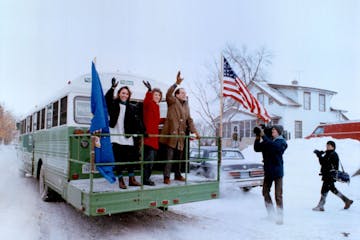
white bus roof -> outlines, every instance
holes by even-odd
[[[140,100],[144,99],[147,89],[142,81],[144,80],[149,82],[153,88],[160,88],[163,93],[164,98],[167,90],[171,84],[167,85],[161,82],[151,79],[151,78],[122,73],[110,73],[99,73],[99,75],[104,95],[105,95],[108,90],[111,86],[111,80],[114,76],[119,83],[117,87],[114,92],[116,93],[120,87],[124,86],[128,86],[132,93],[131,100]],[[49,104],[71,93],[81,94],[83,96],[91,96],[91,73],[87,73],[80,76],[71,81],[63,88],[54,93],[51,97],[46,100],[41,102],[29,111],[24,117],[28,116],[28,115],[40,110]]]

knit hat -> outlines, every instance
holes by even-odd
[[[327,145],[331,145],[335,150],[336,146],[336,145],[334,141],[329,141],[328,140]]]
[[[273,125],[272,128],[273,128],[277,131],[279,135],[282,135],[283,131],[283,126],[279,125]]]

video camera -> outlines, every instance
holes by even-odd
[[[270,138],[272,137],[272,126],[267,126],[264,124],[260,124],[259,128],[258,126],[254,127],[253,131],[256,136],[260,136],[261,130],[263,130],[265,135]]]

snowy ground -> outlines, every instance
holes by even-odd
[[[315,206],[319,200],[321,183],[318,173],[319,169],[318,161],[312,152],[315,148],[323,150],[328,138],[307,140],[292,140],[288,142],[289,146],[284,157],[285,161],[284,194],[284,225],[279,226],[267,219],[260,188],[254,188],[249,193],[244,193],[234,185],[221,185],[221,194],[220,199],[182,205],[171,207],[167,213],[159,210],[149,210],[94,218],[86,217],[69,205],[63,202],[45,203],[39,199],[36,180],[29,178],[20,178],[18,172],[18,162],[16,158],[16,153],[13,147],[0,146],[0,166],[3,171],[0,183],[0,229],[1,239],[101,239],[168,239],[177,240],[198,239],[311,239],[360,239],[360,176],[353,177],[350,184],[336,183],[337,188],[355,202],[349,210],[343,210],[343,202],[334,195],[329,194],[325,208],[326,212],[314,212],[310,209]],[[337,144],[337,151],[346,170],[352,175],[360,167],[360,142],[353,140],[335,140]],[[254,153],[251,147],[243,151],[246,157],[261,157],[258,153]]]

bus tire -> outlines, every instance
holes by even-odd
[[[45,171],[43,166],[40,166],[39,183],[39,188],[40,198],[44,201],[48,201],[51,199],[49,198],[50,192],[49,188],[46,184],[45,181]]]

